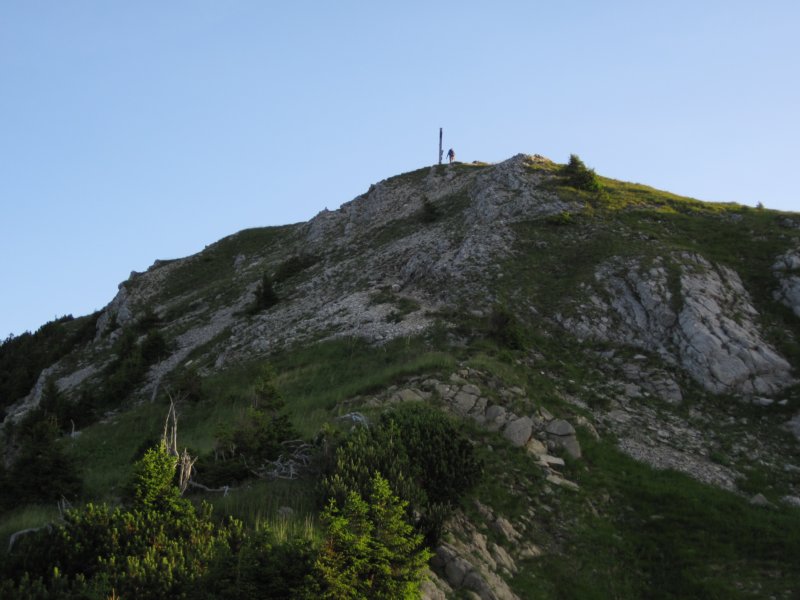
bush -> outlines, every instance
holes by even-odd
[[[433,223],[441,217],[441,212],[426,196],[422,202],[422,207],[419,214],[419,220],[423,223]]]
[[[311,598],[307,591],[316,555],[314,549],[307,540],[289,540],[277,543],[275,534],[267,528],[257,533],[235,536],[227,548],[223,549],[213,563],[204,584],[195,597],[217,600],[282,600],[296,598]]]
[[[495,341],[502,348],[513,350],[518,350],[523,348],[522,333],[515,315],[504,305],[495,305],[488,317],[487,332],[489,337]]]
[[[164,359],[169,354],[167,341],[159,331],[155,330],[151,330],[147,334],[140,347],[141,356],[146,364],[154,364]]]
[[[81,479],[74,464],[63,451],[58,442],[59,431],[55,417],[47,417],[38,412],[29,415],[16,434],[20,444],[20,452],[13,464],[5,473],[5,482],[0,507],[7,509],[19,504],[34,502],[41,503],[56,502],[64,498],[74,500],[81,491]]]
[[[283,442],[295,439],[299,436],[285,412],[285,403],[274,382],[274,374],[268,367],[255,382],[252,393],[252,404],[231,424],[221,424],[215,435],[215,446],[233,463],[242,460],[248,461],[252,467],[258,466],[266,460],[275,460],[284,450]],[[245,470],[233,464],[225,466],[212,466],[210,461],[204,461],[202,472],[208,474],[209,480],[203,479],[205,485],[214,485],[213,481],[222,478],[222,485],[228,485],[250,474],[250,469]]]
[[[173,381],[173,386],[178,397],[186,400],[192,403],[197,403],[203,400],[206,395],[203,384],[203,380],[197,368],[193,366],[184,369],[178,374]]]
[[[460,498],[480,480],[482,467],[468,438],[453,420],[439,410],[420,403],[411,403],[398,406],[383,414],[377,424],[370,428],[359,427],[337,448],[334,459],[323,485],[328,498],[334,498],[340,507],[353,490],[363,497],[368,497],[374,472],[380,472],[403,501],[407,502],[419,518],[417,524],[432,544],[436,541],[443,521]]]
[[[255,291],[255,297],[253,303],[250,308],[250,313],[254,314],[272,307],[279,301],[277,294],[274,289],[271,277],[265,272]]]
[[[242,526],[235,522],[220,527],[211,522],[211,508],[204,504],[198,512],[190,502],[180,497],[178,489],[172,482],[175,471],[175,459],[167,453],[163,445],[149,450],[137,465],[133,488],[133,504],[127,509],[90,504],[83,509],[66,511],[62,524],[22,538],[4,564],[4,590],[14,590],[8,597],[21,597],[38,591],[40,598],[85,597],[107,597],[113,593],[124,598],[161,598],[194,597],[193,591],[208,571],[209,565],[221,548],[229,547],[230,536]]]
[[[577,155],[571,154],[568,164],[562,168],[562,172],[566,177],[569,185],[580,190],[594,192],[598,192],[602,189],[596,174],[593,169],[589,169]]]
[[[319,257],[313,254],[302,253],[291,257],[279,265],[274,274],[274,283],[280,283],[289,279],[295,276],[319,262]]]

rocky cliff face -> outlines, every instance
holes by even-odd
[[[759,315],[736,272],[726,267],[713,264],[697,254],[684,253],[650,261],[648,265],[636,259],[610,261],[599,266],[595,273],[596,283],[587,290],[589,296],[576,317],[560,319],[565,327],[580,337],[601,339],[640,348],[658,355],[669,364],[679,365],[702,386],[713,393],[772,395],[794,383],[791,365],[764,338],[758,324]]]

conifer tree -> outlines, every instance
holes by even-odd
[[[398,499],[382,476],[378,473],[373,477],[370,497],[365,501],[356,491],[351,491],[340,509],[332,498],[322,517],[327,529],[326,536],[315,564],[315,571],[322,588],[322,597],[331,600],[356,599],[414,599],[420,597],[419,587],[422,579],[422,573],[431,555],[429,550],[423,547],[423,538],[406,520],[405,512],[407,503]]]

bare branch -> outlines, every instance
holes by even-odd
[[[178,419],[177,418],[176,403],[171,393],[168,392],[170,403],[162,437],[166,451],[171,455],[177,457],[177,465],[179,488],[182,495],[185,491],[191,478],[192,470],[197,458],[192,458],[185,448],[182,454],[178,451],[177,438]]]
[[[353,424],[353,426],[360,425],[368,428],[369,424],[368,419],[362,413],[356,412],[351,412],[344,415],[337,417],[337,420],[350,420]]]
[[[207,492],[216,493],[221,492],[225,497],[229,491],[239,489],[233,487],[227,486],[223,486],[219,488],[210,488],[193,480],[188,480],[188,485],[194,488],[200,489]]]
[[[266,461],[261,466],[256,469],[251,469],[251,472],[256,476],[263,479],[287,479],[292,480],[297,478],[301,472],[310,465],[314,448],[313,446],[301,440],[284,441],[282,445],[287,448],[287,452],[282,454],[276,459],[272,461]]]

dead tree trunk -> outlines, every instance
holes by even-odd
[[[177,415],[174,401],[171,394],[168,394],[170,404],[162,438],[167,452],[171,455],[176,457],[177,461],[178,484],[182,495],[188,486],[191,479],[192,470],[197,458],[192,458],[185,447],[181,454],[178,449],[177,440]]]

